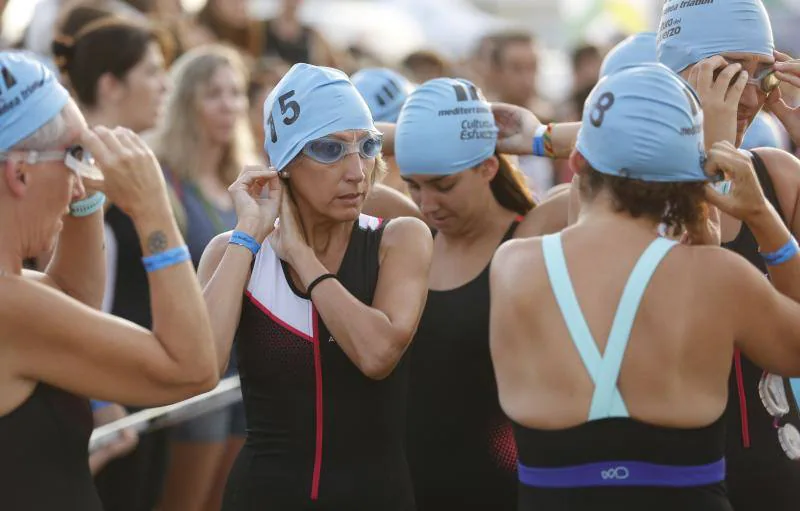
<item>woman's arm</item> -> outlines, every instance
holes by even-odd
[[[334,279],[325,280],[313,289],[311,298],[331,334],[348,357],[367,377],[378,380],[391,374],[410,342],[417,327],[427,297],[428,275],[432,254],[432,239],[429,228],[418,219],[405,218],[392,221],[386,228],[381,245],[382,257],[375,297],[372,305],[363,304]],[[328,271],[318,260],[312,250],[308,248],[299,252],[290,263],[299,276],[304,286]]]

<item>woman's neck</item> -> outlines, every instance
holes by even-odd
[[[296,204],[300,226],[307,243],[319,258],[323,259],[338,247],[347,245],[353,226],[353,221],[336,221],[318,214],[302,204]]]
[[[18,228],[19,222],[7,221],[2,221],[0,224],[0,275],[21,275],[23,264],[23,245]],[[14,215],[4,214],[1,218],[6,219],[10,218],[14,220]]]
[[[576,224],[580,226],[591,225],[601,223],[608,223],[614,225],[622,225],[624,221],[629,225],[635,224],[639,227],[657,234],[658,224],[651,218],[644,216],[637,218],[632,217],[629,213],[622,211],[617,211],[613,200],[606,191],[601,191],[592,200],[587,200],[581,197],[580,210]]]
[[[203,143],[198,147],[197,156],[195,160],[197,167],[191,170],[195,181],[208,181],[216,179],[220,179],[220,170],[222,163],[225,148],[217,144]]]
[[[89,126],[96,126],[101,125],[112,129],[121,126],[126,128],[125,123],[120,122],[119,117],[116,112],[113,112],[108,109],[94,108],[85,108],[83,110],[86,121]]]
[[[471,246],[482,242],[485,238],[490,237],[494,238],[498,229],[506,230],[511,222],[518,214],[505,208],[493,196],[489,191],[489,196],[484,199],[484,207],[470,215],[456,232],[450,234],[440,233],[447,241],[449,245]]]

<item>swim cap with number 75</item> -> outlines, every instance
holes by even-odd
[[[703,114],[697,96],[685,80],[661,64],[644,64],[639,66],[624,69],[601,80],[586,101],[576,148],[595,170],[606,174],[652,182],[687,182],[708,180],[703,168],[705,161],[703,130]]]
[[[283,170],[300,152],[308,142],[340,131],[357,130],[375,131],[369,108],[346,74],[340,70],[301,63],[293,66],[268,96],[264,105],[265,138],[264,147],[272,166],[279,171]]]

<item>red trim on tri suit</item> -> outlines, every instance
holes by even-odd
[[[313,338],[293,327],[279,318],[274,314],[263,304],[248,291],[245,289],[245,294],[256,307],[281,327],[298,336],[308,341],[313,342]]]
[[[314,466],[313,471],[311,495],[312,500],[318,500],[322,460],[323,432],[323,393],[321,359],[319,331],[319,316],[315,307],[312,306],[313,322],[313,331],[314,335],[313,339],[316,388],[316,440]]]
[[[518,222],[522,222],[525,218],[526,217],[522,215],[518,215],[515,217],[515,221]]]
[[[742,439],[743,445],[746,449],[750,447],[750,442],[748,418],[747,404],[742,370],[741,353],[737,347],[734,354],[734,360],[737,383],[740,408]]]

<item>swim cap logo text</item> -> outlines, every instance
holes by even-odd
[[[613,467],[606,470],[601,470],[601,478],[604,480],[625,480],[630,477],[630,473],[627,467],[623,466],[619,466],[617,467]]]

